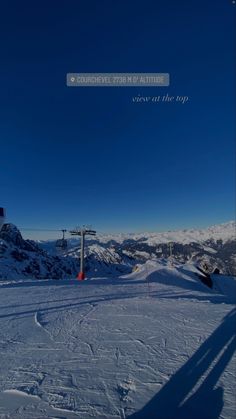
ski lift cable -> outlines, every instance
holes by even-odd
[[[37,228],[26,228],[22,227],[22,229],[20,226],[20,230],[25,231],[39,231],[54,232],[62,232],[60,231],[64,232],[63,231],[65,232],[70,230],[68,229],[53,229]]]
[[[22,231],[27,231],[50,232],[62,232],[69,233],[74,230],[71,228],[66,228],[62,229],[58,228],[59,229],[42,228],[26,227],[20,227],[18,228]],[[102,231],[97,231],[97,234],[106,235],[106,236],[113,235],[113,233],[110,233]],[[91,231],[93,231],[92,229]],[[116,234],[115,232],[114,234]]]
[[[42,228],[25,227],[20,227],[18,228],[22,231],[38,231],[55,232],[62,232],[66,233],[67,232],[71,233],[72,230],[73,232],[73,228],[69,228],[59,229],[61,228],[56,229]],[[90,232],[95,232],[95,231],[89,228],[90,229],[86,229]]]
[[[19,229],[22,231],[30,231],[47,232],[62,232],[62,238],[57,240],[55,245],[56,247],[56,248],[64,250],[67,248],[68,244],[66,239],[65,238],[65,233],[69,230],[67,229],[52,229],[34,228],[25,228],[23,227]]]

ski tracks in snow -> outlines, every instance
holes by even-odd
[[[97,419],[124,419],[131,413],[147,403],[186,361],[215,329],[229,309],[226,305],[211,304],[199,301],[178,300],[168,299],[168,295],[174,296],[171,286],[166,286],[167,298],[158,298],[158,283],[152,282],[152,298],[147,298],[146,284],[138,281],[121,284],[104,280],[102,285],[90,282],[82,284],[50,286],[50,296],[47,292],[47,286],[36,285],[28,288],[28,294],[24,293],[24,288],[3,289],[0,298],[7,297],[9,305],[19,307],[19,313],[13,313],[3,312],[1,327],[1,370],[2,382],[0,390],[8,390],[8,394],[0,393],[5,411],[0,409],[0,414],[9,414],[10,404],[9,400],[22,400],[24,405],[21,415],[12,418],[26,419],[36,417]],[[30,305],[30,310],[20,308],[17,292],[20,294],[20,303],[24,306]],[[23,393],[27,396],[18,393],[13,394],[13,389]],[[31,306],[36,301],[34,311]],[[162,294],[164,286],[162,282],[161,287]],[[79,296],[75,304],[75,295]],[[227,379],[232,379],[228,372]],[[140,297],[133,297],[139,293]]]

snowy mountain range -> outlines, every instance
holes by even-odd
[[[87,254],[88,258],[93,256],[101,265],[105,262],[109,264],[122,264],[129,267],[138,264],[142,264],[149,260],[167,259],[172,255],[173,258],[181,263],[185,263],[191,261],[200,265],[200,266],[207,265],[210,272],[217,268],[223,273],[236,275],[236,223],[232,221],[230,222],[210,227],[204,230],[186,230],[158,233],[120,234],[110,235],[98,234],[95,239],[87,239]],[[69,244],[72,248],[73,255],[80,250],[74,246],[78,245],[78,241],[69,238]]]
[[[188,244],[192,242],[199,243],[203,243],[207,241],[215,241],[220,240],[224,243],[230,240],[235,240],[236,236],[236,224],[234,220],[229,222],[218,225],[211,226],[205,229],[188,229],[172,231],[162,232],[157,232],[113,234],[98,234],[97,239],[102,243],[108,243],[114,241],[121,244],[127,240],[143,241],[150,245],[154,245],[164,243],[168,243],[172,241],[178,243],[184,244]]]
[[[236,255],[235,222],[231,221],[227,223],[210,227],[204,230],[184,230],[160,233],[127,234],[103,235],[99,234],[95,238],[86,240],[85,256],[87,276],[118,275],[131,272],[138,264],[142,264],[149,260],[155,260],[172,258],[181,263],[192,262],[206,268],[212,273],[216,267],[223,273],[236,275]],[[80,246],[79,239],[68,239],[68,249],[60,252],[56,249],[54,241],[41,242],[37,243],[31,240],[24,240],[19,230],[12,224],[4,224],[0,232],[0,279],[12,279],[26,277],[33,277],[38,279],[49,278],[63,279],[75,277],[79,270]]]

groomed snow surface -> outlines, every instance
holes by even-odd
[[[0,283],[0,350],[1,354],[0,373],[0,419],[10,418],[31,419],[36,418],[129,419],[234,419],[236,410],[235,395],[236,373],[234,352],[236,347],[235,338],[236,327],[235,316],[235,279],[216,276],[214,290],[203,285],[195,274],[195,268],[190,265],[172,265],[167,261],[155,262],[149,261],[134,273],[118,278],[101,278],[80,282],[76,280],[57,280],[7,281]]]

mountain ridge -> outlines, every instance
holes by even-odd
[[[235,222],[231,221],[217,226],[212,226],[204,230],[182,230],[175,232],[157,233],[149,233],[148,237],[141,235],[119,235],[117,241],[115,236],[97,236],[92,238],[86,238],[85,259],[86,275],[90,277],[97,277],[101,275],[118,275],[129,273],[138,265],[143,264],[150,260],[171,259],[181,263],[191,262],[207,269],[211,273],[217,268],[221,273],[229,275],[236,275],[236,255]],[[59,252],[54,241],[37,242],[30,240],[24,240],[18,228],[12,224],[4,224],[0,232],[0,279],[13,279],[23,277],[33,277],[37,279],[53,278],[58,279],[76,277],[79,270],[80,258],[80,240],[72,238],[68,240],[68,249]]]
[[[97,237],[100,241],[105,242],[113,239],[120,243],[125,240],[130,239],[138,240],[142,238],[146,238],[147,240],[151,240],[156,243],[174,241],[182,243],[189,243],[192,241],[198,242],[202,242],[212,238],[213,240],[221,239],[225,241],[235,238],[236,234],[236,222],[232,220],[225,223],[218,224],[212,225],[206,228],[198,229],[197,228],[185,229],[172,230],[161,232],[152,232],[130,233],[121,233],[107,234],[109,233],[98,234]]]

